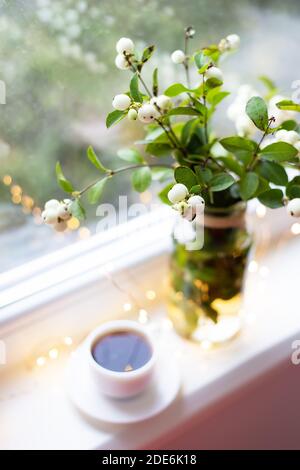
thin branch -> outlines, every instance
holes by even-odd
[[[122,167],[118,169],[114,170],[109,170],[103,178],[99,178],[91,183],[87,185],[87,186],[77,193],[79,197],[80,196],[90,189],[92,187],[97,183],[103,179],[112,177],[119,173],[127,171],[144,167],[153,167],[151,168],[158,167],[174,169],[173,165],[163,164],[159,164],[155,163],[151,164],[146,163],[144,164],[137,164],[125,167]]]

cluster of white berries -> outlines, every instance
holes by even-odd
[[[143,104],[132,101],[130,97],[126,94],[118,94],[113,98],[112,106],[117,110],[124,111],[128,110],[128,120],[136,120],[137,118],[142,122],[146,124],[151,123],[161,115],[171,109],[172,105],[172,101],[169,97],[165,95],[161,95],[153,97],[149,102]]]
[[[131,55],[133,54],[134,50],[134,44],[132,40],[129,38],[124,37],[120,38],[116,44],[116,50],[118,54],[117,55],[115,59],[115,63],[116,67],[122,70],[127,70],[130,66],[130,61],[128,60]]]
[[[223,52],[235,50],[239,47],[240,43],[240,37],[236,34],[231,34],[224,38],[220,40],[218,47],[220,52]]]
[[[201,196],[197,195],[190,195],[187,188],[184,184],[178,183],[172,187],[168,193],[168,198],[173,205],[172,207],[180,213],[183,218],[189,221],[193,221],[197,215],[203,214],[205,206],[205,201]]]
[[[46,202],[42,216],[44,222],[49,225],[52,225],[57,232],[63,232],[67,227],[67,222],[72,216],[71,212],[71,208],[72,200],[68,199],[65,199],[61,202],[55,199],[53,199]]]

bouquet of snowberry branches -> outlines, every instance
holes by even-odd
[[[267,207],[276,208],[286,205],[289,213],[294,216],[300,216],[300,188],[299,161],[300,143],[299,126],[295,119],[296,113],[300,111],[300,105],[279,94],[272,81],[266,77],[261,77],[267,88],[266,96],[262,97],[249,84],[239,87],[236,98],[228,108],[228,118],[236,124],[236,135],[218,138],[212,128],[212,118],[220,103],[230,94],[223,89],[223,74],[219,66],[220,60],[239,47],[240,38],[234,33],[218,42],[189,54],[189,42],[196,32],[190,27],[185,30],[185,50],[175,50],[171,56],[171,61],[185,69],[185,83],[173,83],[161,93],[158,69],[153,69],[152,84],[146,83],[143,74],[144,67],[149,63],[155,48],[152,44],[139,54],[130,38],[121,38],[116,45],[117,55],[115,61],[117,68],[131,72],[129,85],[122,94],[117,94],[112,101],[113,111],[106,117],[107,129],[126,118],[145,126],[146,137],[143,141],[138,142],[138,146],[118,152],[118,157],[126,161],[126,165],[113,170],[104,166],[91,146],[87,151],[87,157],[94,166],[97,175],[92,183],[79,191],[65,176],[58,161],[56,168],[58,184],[70,196],[62,201],[51,200],[46,203],[43,216],[45,222],[61,232],[67,228],[67,220],[72,216],[80,219],[84,217],[84,195],[90,204],[99,202],[104,186],[119,172],[132,171],[132,184],[136,191],[143,192],[148,188],[153,178],[168,182],[159,195],[163,202],[169,204],[187,220],[194,220],[197,206],[203,212],[205,207],[230,207],[236,203],[256,198]],[[191,67],[197,75],[196,85],[191,86]]]

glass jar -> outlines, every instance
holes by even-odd
[[[201,221],[192,222],[194,231],[202,229],[203,243],[199,242],[198,248],[184,241],[178,234],[178,225],[174,228],[174,248],[171,256],[170,277],[170,292],[168,304],[169,316],[177,332],[184,337],[197,341],[208,347],[212,344],[222,343],[237,335],[241,327],[241,307],[244,278],[248,256],[252,243],[252,238],[247,230],[245,218],[246,204],[238,203],[228,208],[207,208]]]

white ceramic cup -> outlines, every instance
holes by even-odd
[[[131,397],[140,393],[148,386],[151,381],[153,375],[156,358],[156,350],[152,339],[148,332],[139,323],[128,320],[118,320],[105,323],[90,333],[86,340],[86,352],[92,377],[95,383],[99,387],[99,391],[109,396],[117,398],[124,398]],[[132,371],[122,372],[118,372],[107,369],[98,364],[94,358],[92,352],[95,345],[100,338],[110,334],[123,331],[132,332],[141,335],[149,343],[152,350],[152,354],[148,362],[141,367]]]

